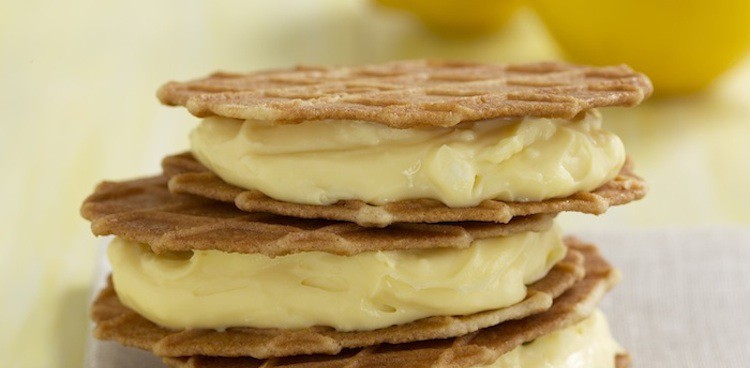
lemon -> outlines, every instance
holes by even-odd
[[[680,94],[696,91],[709,85],[716,77],[739,61],[745,54],[750,44],[750,0],[717,0],[713,1],[693,0],[674,1],[658,0],[532,0],[535,9],[566,54],[574,61],[599,65],[625,63],[640,71],[644,72],[652,79],[657,94]]]
[[[494,31],[505,25],[520,7],[522,0],[468,0],[464,1],[450,0],[374,0],[378,4],[412,12],[430,29],[440,34],[450,36],[473,35],[487,33]]]

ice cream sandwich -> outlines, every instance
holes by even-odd
[[[597,303],[619,280],[619,273],[591,245],[563,235],[553,218],[561,211],[601,214],[609,207],[640,199],[646,192],[645,182],[637,176],[618,136],[603,129],[599,107],[636,105],[653,92],[649,79],[625,66],[593,67],[554,63],[506,65],[434,61],[407,61],[352,67],[300,67],[243,74],[220,73],[188,82],[169,82],[157,92],[162,103],[182,106],[203,119],[191,134],[190,152],[165,157],[160,175],[120,182],[103,182],[85,201],[81,210],[96,235],[115,235],[107,251],[113,271],[108,284],[93,304],[94,336],[151,351],[173,367],[581,367],[628,367],[629,357],[612,336]]]

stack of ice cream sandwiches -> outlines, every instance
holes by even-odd
[[[620,138],[603,129],[598,107],[636,106],[653,92],[649,79],[625,66],[594,67],[555,63],[503,65],[436,61],[404,61],[351,67],[303,67],[238,74],[220,73],[192,81],[167,83],[157,93],[163,104],[183,106],[202,119],[190,136],[190,151],[164,158],[162,175],[126,181],[101,183],[81,207],[95,235],[115,235],[107,250],[113,275],[92,306],[96,337],[151,351],[171,367],[456,367],[620,368],[629,366],[629,355],[613,338],[597,302],[619,281],[619,274],[592,245],[563,235],[553,219],[561,211],[602,214],[610,207],[642,198],[646,184],[634,174]]]

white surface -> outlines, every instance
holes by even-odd
[[[635,368],[673,368],[744,368],[750,365],[750,249],[750,229],[686,229],[590,232],[580,234],[581,239],[595,241],[609,260],[624,272],[624,280],[602,303],[616,337],[633,355]],[[163,367],[159,360],[147,353],[108,342],[91,341],[87,353],[86,366],[94,368]],[[100,279],[104,278],[106,267],[102,262]]]

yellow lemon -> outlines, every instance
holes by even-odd
[[[660,94],[678,94],[699,90],[711,83],[716,77],[739,61],[745,54],[750,44],[750,0],[685,0],[681,1],[653,0],[533,0],[532,4],[553,35],[570,58],[577,62],[596,64],[608,64],[625,63],[649,75],[654,83],[656,92]]]
[[[429,28],[438,33],[449,36],[472,35],[492,32],[503,26],[519,8],[522,0],[468,0],[464,1],[450,0],[375,0],[375,2],[385,6],[406,10],[413,13]]]

